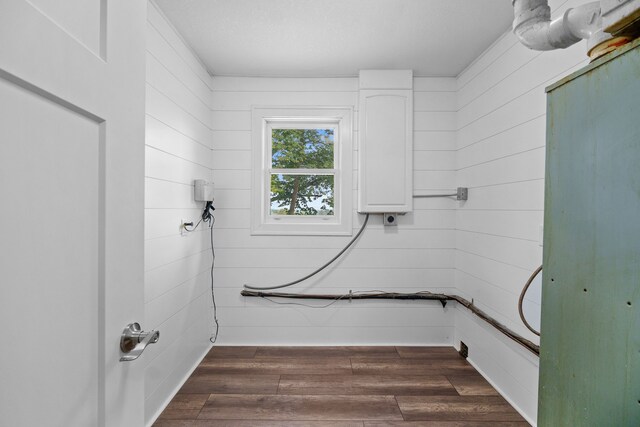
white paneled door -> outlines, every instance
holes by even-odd
[[[120,362],[119,336],[127,323],[143,320],[143,226],[144,124],[144,39],[146,0],[0,0],[0,231],[0,426],[143,426],[143,362]]]

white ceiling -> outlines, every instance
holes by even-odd
[[[213,75],[244,76],[329,77],[356,76],[359,69],[413,69],[416,76],[456,76],[494,41],[510,27],[513,16],[511,0],[154,0]]]

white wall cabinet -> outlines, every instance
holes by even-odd
[[[359,109],[358,211],[362,213],[407,212],[412,211],[413,175],[413,79],[411,70],[362,70],[360,74]]]

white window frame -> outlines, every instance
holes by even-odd
[[[253,107],[252,112],[252,155],[253,161],[251,231],[251,235],[352,235],[353,199],[353,143],[353,107]],[[291,169],[290,172],[297,173],[305,172],[316,173],[328,172],[334,175],[334,215],[312,215],[306,216],[270,215],[270,192],[272,165],[271,137],[273,128],[307,129],[320,128],[334,128],[334,168],[323,170],[307,169],[301,170]]]

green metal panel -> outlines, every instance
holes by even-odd
[[[539,406],[538,423],[540,427],[585,426],[640,426],[640,46],[635,44],[586,68],[549,89],[548,100],[546,175],[545,190],[544,271],[542,303]]]

